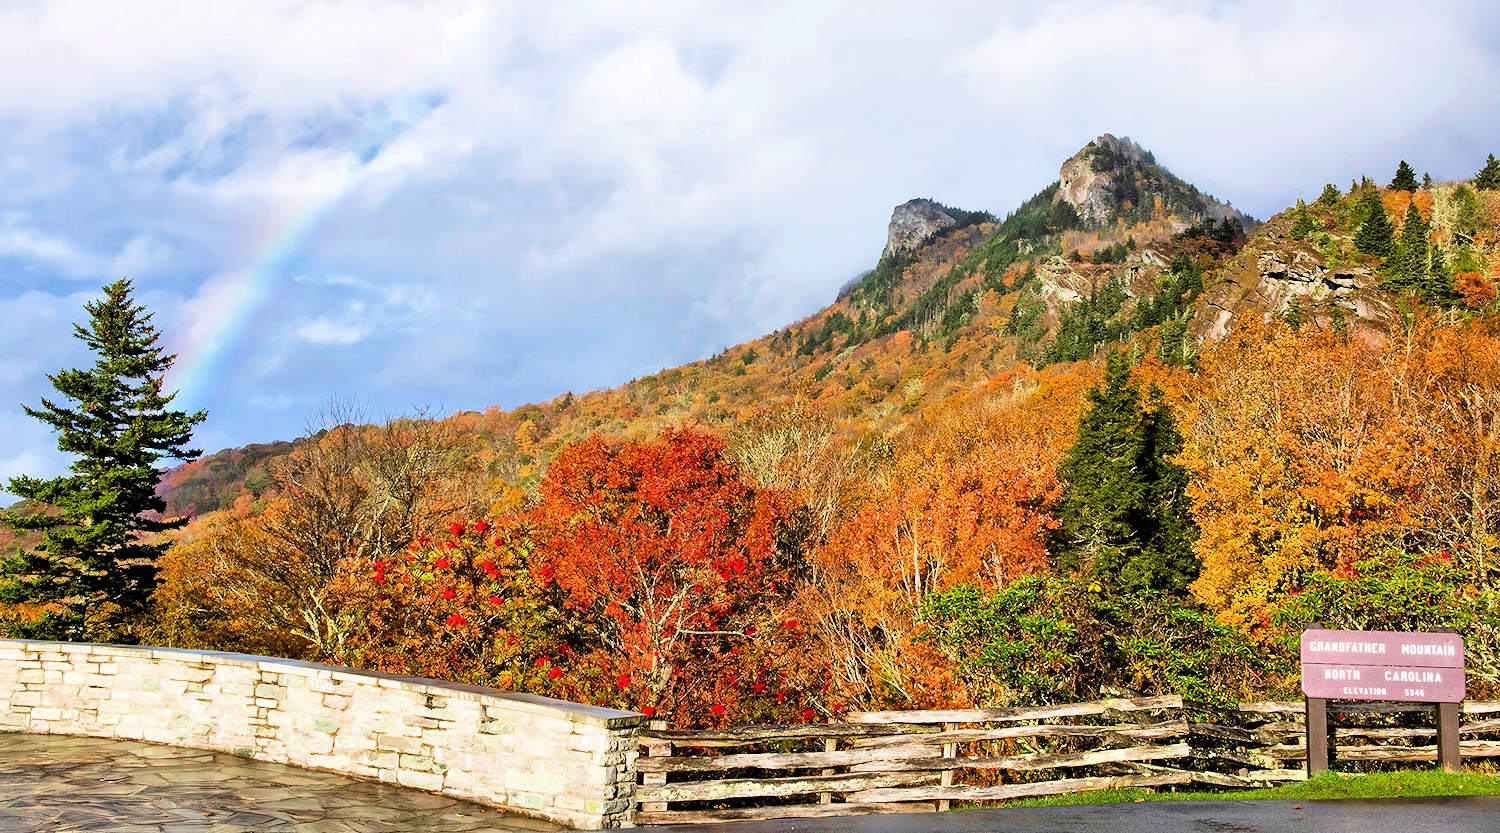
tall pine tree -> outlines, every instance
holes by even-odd
[[[1414,202],[1408,207],[1394,255],[1386,264],[1387,274],[1382,284],[1383,288],[1398,291],[1418,291],[1424,293],[1427,286],[1427,271],[1430,259],[1428,242],[1429,226],[1422,218]]]
[[[1417,190],[1418,185],[1414,169],[1404,160],[1401,160],[1392,181],[1388,187],[1392,190],[1413,192]]]
[[[1101,582],[1117,590],[1183,592],[1198,573],[1198,561],[1190,549],[1197,533],[1188,513],[1186,469],[1170,459],[1182,450],[1182,438],[1159,391],[1153,391],[1144,403],[1138,389],[1132,383],[1125,355],[1113,352],[1108,358],[1105,383],[1089,393],[1089,408],[1080,418],[1076,441],[1059,471],[1065,485],[1060,511],[1058,562],[1062,568],[1092,571]]]
[[[1449,305],[1458,299],[1454,284],[1454,277],[1447,267],[1442,248],[1438,245],[1433,245],[1425,281],[1422,292],[1433,304]]]
[[[1474,182],[1475,187],[1484,190],[1500,190],[1500,163],[1493,154],[1490,154],[1486,163],[1476,176]]]
[[[42,531],[42,544],[0,563],[0,602],[22,606],[30,612],[6,623],[14,635],[41,638],[131,640],[130,620],[143,609],[156,582],[156,559],[168,546],[149,537],[181,526],[186,521],[159,519],[166,506],[155,490],[161,478],[156,465],[164,459],[193,460],[200,452],[187,448],[193,428],[206,414],[169,409],[174,395],[163,395],[163,378],[176,356],[164,354],[150,313],[131,299],[132,283],[124,279],[103,288],[104,299],[86,304],[88,326],[74,325],[75,334],[97,358],[91,368],[62,370],[48,377],[62,400],[42,399],[40,408],[25,407],[27,414],[51,426],[58,436],[58,449],[75,457],[68,475],[45,480],[22,475],[9,480],[8,490],[27,501],[31,512],[8,512],[0,520],[15,529]]]
[[[1362,252],[1384,258],[1389,256],[1394,252],[1393,227],[1386,214],[1380,194],[1377,189],[1368,189],[1361,198],[1357,210],[1363,220],[1354,238],[1355,245]]]

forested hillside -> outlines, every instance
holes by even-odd
[[[164,483],[169,512],[195,516],[166,558],[148,633],[150,641],[313,658],[478,682],[659,712],[683,724],[820,719],[846,708],[1022,703],[1123,692],[1182,692],[1209,699],[1282,695],[1296,689],[1293,636],[1302,621],[1362,627],[1458,626],[1469,638],[1471,693],[1500,686],[1500,526],[1492,517],[1500,502],[1500,316],[1496,316],[1500,167],[1492,158],[1472,182],[1420,181],[1405,162],[1386,188],[1370,180],[1326,188],[1261,224],[1183,182],[1131,141],[1103,135],[1062,165],[1058,179],[1004,217],[917,199],[896,208],[885,253],[825,309],[747,344],[613,388],[515,408],[371,425],[336,410],[311,437],[221,453],[172,472]]]

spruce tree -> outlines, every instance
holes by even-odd
[[[1384,288],[1400,291],[1421,291],[1426,286],[1427,268],[1429,264],[1429,254],[1428,245],[1429,227],[1423,220],[1414,202],[1408,206],[1394,256],[1386,263],[1388,274],[1383,284]]]
[[[1141,516],[1140,535],[1144,545],[1141,556],[1119,565],[1119,582],[1125,587],[1148,588],[1183,593],[1199,573],[1199,563],[1191,548],[1197,537],[1197,529],[1190,515],[1187,493],[1189,474],[1186,467],[1173,461],[1184,449],[1184,440],[1160,389],[1153,387],[1147,395],[1138,431],[1142,441],[1137,464],[1146,485],[1146,503]]]
[[[1425,296],[1433,303],[1447,305],[1453,303],[1457,298],[1453,274],[1448,270],[1441,247],[1433,244],[1425,280],[1422,289]]]
[[[1105,383],[1089,392],[1089,407],[1080,419],[1075,443],[1059,470],[1064,483],[1057,548],[1059,567],[1090,571],[1102,582],[1115,590],[1183,592],[1198,573],[1198,563],[1190,548],[1197,533],[1187,513],[1186,470],[1169,459],[1182,449],[1182,439],[1158,390],[1153,391],[1144,405],[1139,391],[1131,382],[1126,356],[1117,352],[1108,356]]]
[[[1493,154],[1489,154],[1486,165],[1477,173],[1473,185],[1482,190],[1500,190],[1500,163]]]
[[[1298,240],[1304,239],[1318,227],[1310,214],[1304,201],[1299,199],[1296,208],[1297,213],[1293,224],[1288,234],[1290,238]]]
[[[47,480],[22,475],[9,480],[8,490],[28,502],[30,512],[8,512],[0,520],[18,531],[42,531],[43,543],[0,563],[0,602],[21,606],[35,613],[8,621],[12,635],[41,638],[131,640],[130,620],[143,609],[156,582],[156,559],[168,546],[149,537],[178,527],[186,521],[160,518],[166,504],[155,492],[161,476],[156,465],[164,459],[190,460],[201,452],[187,448],[193,428],[207,415],[169,409],[175,394],[163,394],[163,378],[176,356],[164,354],[150,313],[131,299],[132,283],[123,279],[103,288],[104,299],[84,305],[90,317],[87,326],[75,325],[74,333],[97,358],[91,368],[62,370],[48,377],[62,399],[42,399],[39,408],[25,407],[25,412],[55,429],[59,449],[75,458],[69,474]]]
[[[1241,236],[1242,232],[1240,225],[1229,218],[1225,217],[1218,226],[1213,229],[1212,236],[1217,242],[1233,243]]]
[[[1429,172],[1424,172],[1422,179],[1421,186],[1422,190],[1432,190],[1435,182]]]
[[[1402,159],[1391,182],[1388,187],[1393,190],[1413,192],[1417,190],[1417,180],[1414,170],[1406,161]]]
[[[1365,192],[1360,201],[1357,212],[1364,217],[1354,239],[1355,246],[1362,252],[1384,258],[1390,256],[1394,251],[1393,227],[1386,214],[1380,194],[1377,190],[1372,189]]]
[[[1338,205],[1341,198],[1341,193],[1338,188],[1331,183],[1327,183],[1324,187],[1317,201],[1318,203],[1326,208],[1332,208]]]

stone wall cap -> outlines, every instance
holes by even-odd
[[[135,656],[159,659],[178,659],[222,665],[247,666],[282,673],[297,670],[309,672],[307,676],[324,676],[371,681],[375,684],[420,693],[439,694],[473,700],[490,705],[515,708],[532,713],[560,713],[569,721],[613,729],[640,726],[647,718],[639,713],[583,704],[521,692],[513,692],[482,686],[401,675],[291,659],[225,652],[163,647],[0,639],[0,648],[90,654]]]

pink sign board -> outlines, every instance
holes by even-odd
[[[1418,633],[1311,629],[1303,632],[1301,639],[1302,691],[1310,698],[1345,700],[1381,700],[1438,703],[1459,703],[1465,698],[1464,649],[1462,636],[1450,633]]]

